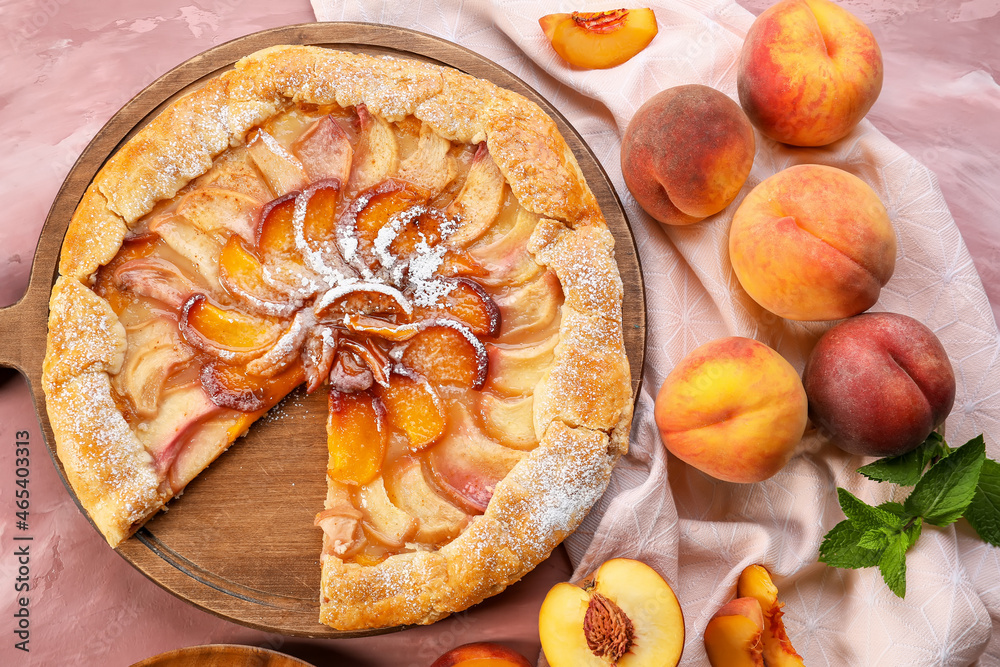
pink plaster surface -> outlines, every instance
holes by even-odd
[[[166,650],[203,643],[243,643],[270,647],[321,664],[424,666],[453,645],[480,640],[501,641],[529,656],[537,655],[537,609],[549,586],[567,577],[571,568],[561,551],[508,592],[466,613],[432,626],[375,638],[333,641],[299,640],[254,631],[219,619],[178,600],[151,583],[108,548],[75,507],[45,451],[26,385],[16,374],[0,371],[0,592],[0,664],[127,664]],[[307,0],[278,3],[262,0],[167,1],[13,0],[0,5],[0,197],[0,307],[15,302],[24,292],[37,237],[51,202],[70,167],[91,138],[120,106],[163,72],[211,46],[265,28],[314,20]],[[1000,310],[1000,174],[995,161],[1000,152],[1000,46],[1000,0],[846,0],[842,3],[872,26],[886,63],[885,87],[869,118],[890,138],[936,172],[952,212],[972,254],[995,313]],[[30,654],[14,650],[13,616],[17,603],[13,586],[17,573],[13,536],[31,534]],[[29,532],[15,530],[13,442],[18,431],[31,433],[31,508]],[[770,4],[769,0],[739,0],[757,14]]]

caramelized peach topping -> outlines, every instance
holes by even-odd
[[[657,25],[652,9],[619,9],[610,11],[561,13],[544,16],[538,21],[557,53],[570,64],[584,69],[601,69],[610,68],[624,63],[646,47],[657,33]]]

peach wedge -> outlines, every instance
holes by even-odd
[[[619,558],[606,561],[591,575],[578,584],[559,583],[550,590],[540,607],[539,632],[542,648],[551,667],[605,667],[618,664],[636,667],[671,667],[679,661],[684,643],[684,618],[676,597],[667,582],[652,568],[638,561]]]
[[[757,599],[764,617],[763,644],[763,657],[767,667],[802,667],[804,663],[802,658],[794,649],[787,635],[782,618],[783,613],[781,609],[784,605],[776,599],[778,591],[766,569],[760,565],[750,565],[744,569],[739,578],[737,586],[737,596]]]
[[[579,12],[550,14],[539,19],[539,23],[556,52],[571,65],[587,69],[604,69],[614,67],[627,61],[646,47],[657,33],[656,18],[651,8],[637,9],[621,9],[599,12]]]
[[[762,648],[762,637],[764,629],[764,619],[761,607],[756,598],[744,597],[731,601],[718,610],[706,626],[704,637],[706,652],[712,667],[764,667]]]

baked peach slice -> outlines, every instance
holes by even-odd
[[[406,542],[411,540],[417,529],[417,520],[391,503],[385,488],[383,479],[381,476],[359,487],[356,494],[357,505],[363,514],[363,527],[368,538],[391,548],[403,548]]]
[[[121,292],[150,298],[161,302],[173,310],[180,310],[191,295],[200,291],[188,277],[173,263],[161,257],[141,257],[121,263],[113,272],[114,287]],[[105,291],[101,296],[109,300],[113,297]]]
[[[485,274],[477,280],[486,286],[493,287],[518,286],[533,280],[540,276],[545,270],[525,249],[538,220],[538,216],[521,210],[518,214],[515,224],[505,235],[486,245],[477,245],[469,250],[469,256],[485,269]]]
[[[555,348],[561,337],[556,333],[551,336],[533,344],[513,347],[490,344],[486,348],[489,356],[489,372],[486,386],[501,396],[510,397],[532,394],[535,387],[550,367],[554,358]]]
[[[451,142],[435,132],[428,123],[421,123],[416,150],[400,164],[396,177],[413,183],[428,191],[432,197],[438,195],[456,178],[458,171],[455,158],[450,155]]]
[[[300,301],[283,299],[281,292],[265,281],[262,264],[254,252],[239,235],[233,234],[223,247],[219,257],[219,276],[220,284],[250,310],[265,315],[281,317],[290,317],[301,305]]]
[[[794,649],[787,635],[782,618],[784,604],[777,599],[778,592],[767,570],[762,565],[750,565],[744,569],[739,578],[737,586],[737,594],[739,598],[749,597],[757,600],[763,614],[763,657],[767,667],[802,667],[804,663],[802,658]]]
[[[536,448],[538,441],[533,420],[534,413],[533,395],[510,398],[502,398],[483,391],[479,396],[479,404],[480,422],[486,434],[507,447],[527,451]]]
[[[384,409],[380,401],[367,392],[349,394],[331,390],[329,396],[329,407],[327,428],[329,457],[328,476],[341,483],[355,485],[367,484],[377,478],[385,455],[388,442],[387,430],[383,426]]]
[[[247,143],[248,153],[262,174],[274,195],[279,197],[291,192],[300,190],[308,184],[309,178],[302,163],[276,140],[272,135],[261,129],[255,130]]]
[[[378,386],[374,388],[377,394],[385,406],[390,423],[405,434],[410,448],[414,450],[420,450],[437,441],[445,431],[446,417],[439,397],[426,381],[418,377],[393,373],[390,377],[387,387]]]
[[[501,314],[497,304],[477,282],[466,277],[447,279],[451,284],[451,289],[447,294],[439,298],[439,303],[435,308],[419,307],[414,308],[413,319],[418,320],[443,318],[455,320],[464,324],[477,336],[494,337],[498,335],[502,324]]]
[[[598,12],[578,12],[550,14],[539,19],[539,23],[556,52],[571,65],[587,69],[606,69],[622,64],[644,49],[657,33],[656,18],[651,8],[637,9],[621,9]]]
[[[478,514],[485,512],[497,484],[505,478],[526,453],[497,444],[482,433],[465,407],[456,402],[450,412],[448,433],[429,449],[425,462],[426,470],[449,499],[473,513]]]
[[[462,187],[455,199],[445,210],[448,216],[459,220],[459,227],[449,240],[450,244],[457,247],[465,247],[480,238],[496,221],[503,206],[505,194],[505,181],[499,169],[491,157],[484,141],[478,147]]]
[[[383,469],[383,478],[386,492],[391,502],[400,509],[418,520],[418,527],[413,539],[418,542],[433,544],[443,544],[455,538],[469,522],[469,515],[442,497],[426,478],[419,460],[411,456],[403,456],[387,464]]]
[[[638,561],[619,558],[606,561],[590,576],[578,583],[558,583],[550,590],[542,604],[539,615],[539,634],[543,651],[551,667],[604,667],[628,664],[632,667],[672,667],[678,663],[683,649],[685,632],[682,610],[669,584],[652,568]]]
[[[382,265],[375,251],[375,243],[380,231],[389,224],[393,217],[415,207],[421,206],[429,200],[427,192],[415,185],[398,179],[386,179],[356,196],[340,218],[337,229],[337,237],[340,253],[349,263],[363,273],[375,270]]]
[[[269,350],[281,336],[286,325],[274,318],[251,315],[236,309],[227,309],[215,304],[202,294],[195,294],[184,304],[178,323],[179,330],[187,343],[228,363],[244,363],[260,356]]]
[[[431,667],[531,667],[531,663],[521,655],[502,645],[490,642],[479,642],[461,645],[445,653],[432,663]]]
[[[128,343],[121,371],[113,377],[112,381],[118,390],[129,397],[138,416],[149,419],[156,415],[160,398],[167,379],[194,358],[194,351],[182,342],[175,321],[167,317],[159,317],[128,333]]]
[[[514,337],[525,338],[545,332],[556,322],[563,299],[561,284],[553,271],[546,271],[538,277],[522,285],[510,288],[503,295],[498,295],[495,301],[499,311],[501,326],[498,334],[501,338]]]
[[[432,325],[423,328],[409,340],[401,356],[400,362],[406,368],[424,377],[433,385],[446,385],[477,389],[482,387],[488,375],[489,363],[486,349],[469,329],[458,323],[445,320],[436,320]]]
[[[278,198],[266,204],[261,213],[261,218],[258,229],[255,249],[264,270],[263,274],[265,281],[276,289],[297,299],[303,299],[313,296],[320,287],[316,274],[307,266],[296,238],[295,226],[296,200],[299,193],[293,192]]]
[[[220,292],[222,288],[219,282],[219,272],[217,260],[222,248],[222,242],[216,235],[204,232],[196,228],[179,215],[166,214],[152,221],[149,226],[150,231],[158,234],[169,247],[193,266],[196,273],[201,276],[201,282],[213,293]]]
[[[216,360],[203,365],[200,374],[201,385],[214,403],[220,406],[246,413],[254,418],[259,414],[271,408],[302,382],[304,375],[302,365],[293,363],[268,378],[256,377],[247,373],[245,367],[238,365],[232,365]],[[237,429],[237,433],[241,433],[243,429]],[[244,426],[249,426],[251,419]]]
[[[380,117],[371,115],[364,104],[357,104],[356,109],[359,127],[357,147],[352,164],[351,177],[347,188],[348,192],[359,192],[379,183],[399,170],[399,145],[395,133],[390,125]]]
[[[221,188],[209,187],[196,189],[183,197],[177,208],[177,213],[201,231],[209,233],[230,233],[238,235],[248,242],[253,244],[257,222],[257,215],[264,203],[241,192]]]
[[[346,184],[349,178],[352,160],[354,151],[347,133],[331,115],[327,115],[317,121],[292,144],[292,152],[298,158],[310,180],[317,181],[328,179],[336,179],[342,184]]]
[[[743,597],[731,601],[718,610],[706,627],[704,634],[705,649],[712,667],[764,667],[762,637],[764,629],[764,620],[761,608],[756,599],[749,597]]]

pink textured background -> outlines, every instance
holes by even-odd
[[[234,642],[272,647],[318,664],[335,664],[338,657],[359,665],[425,666],[446,649],[466,641],[499,640],[529,656],[537,655],[537,608],[549,587],[571,571],[562,550],[523,581],[492,601],[434,626],[376,638],[335,641],[298,640],[257,632],[215,618],[174,598],[141,576],[111,550],[77,511],[46,455],[25,383],[17,376],[0,370],[0,591],[0,664],[127,664],[163,651],[192,644]],[[110,2],[92,3],[81,0],[17,0],[0,4],[0,196],[0,306],[11,304],[23,294],[37,237],[52,199],[68,170],[92,136],[121,105],[165,71],[208,47],[265,28],[314,20],[307,0],[279,3],[251,0]],[[885,87],[869,118],[891,139],[934,170],[982,278],[995,314],[1000,312],[1000,178],[994,159],[1000,152],[1000,46],[1000,0],[845,0],[841,3],[868,23],[881,45],[886,67]],[[15,652],[12,617],[15,601],[13,440],[21,429],[31,432],[31,533],[32,537],[31,653]],[[739,0],[756,14],[772,3],[767,0]]]

